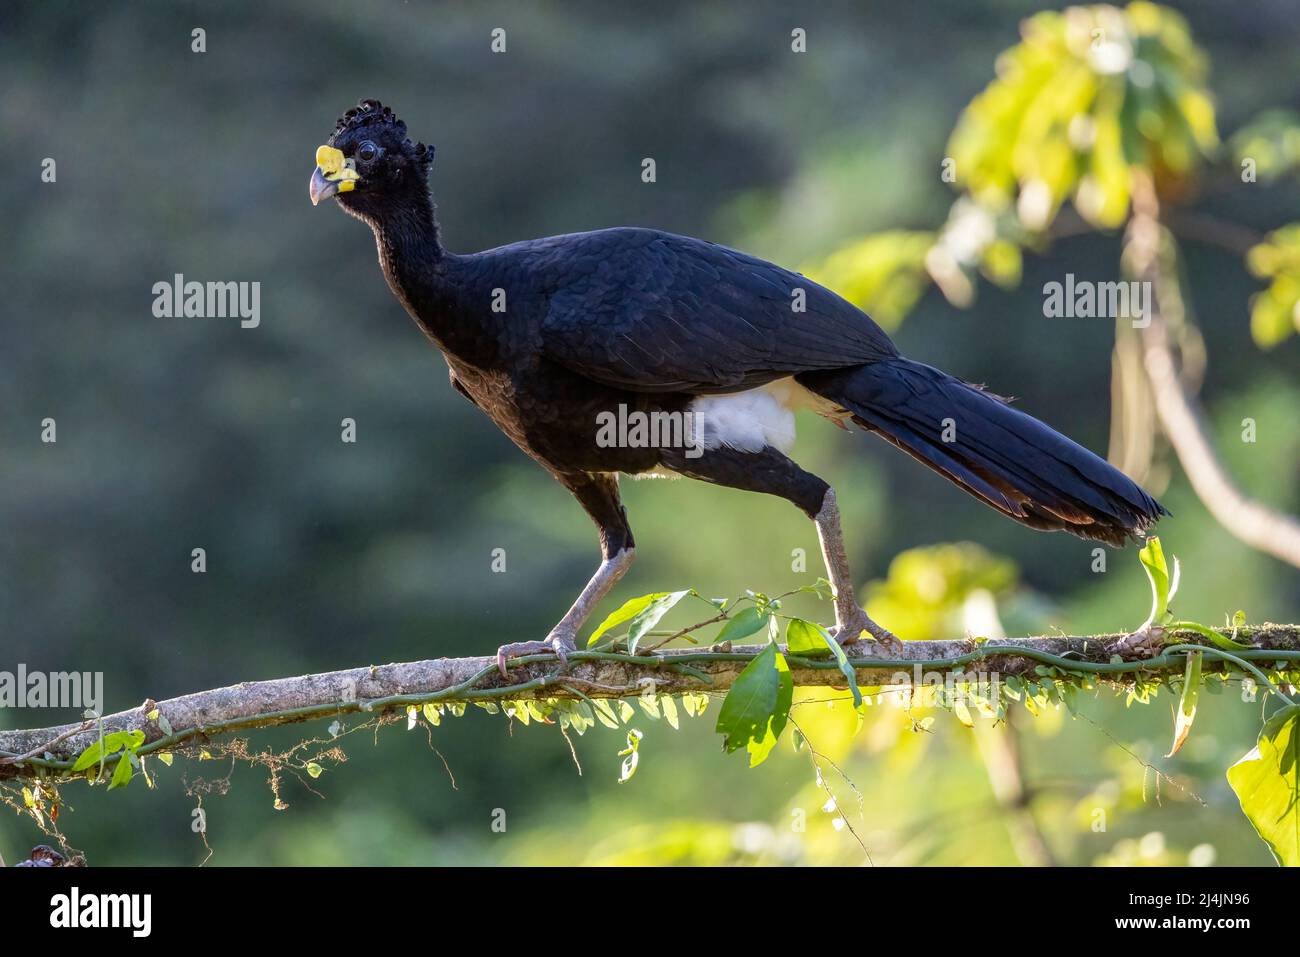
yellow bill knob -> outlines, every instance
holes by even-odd
[[[313,205],[336,194],[354,190],[359,176],[355,170],[349,166],[341,150],[334,147],[322,145],[316,150],[316,166],[309,187],[309,194]]]

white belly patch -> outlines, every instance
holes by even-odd
[[[845,410],[813,393],[788,377],[748,391],[723,395],[699,396],[690,403],[691,427],[696,442],[706,450],[724,447],[746,452],[759,452],[768,446],[787,454],[792,449],[796,436],[795,409],[810,409],[842,426],[848,414]],[[679,477],[674,473],[662,467],[633,477]]]
[[[697,397],[688,407],[697,419],[697,433],[703,436],[702,443],[705,449],[727,447],[748,452],[757,452],[770,445],[785,454],[793,447],[796,435],[794,409],[809,409],[842,425],[848,413],[843,409],[804,388],[791,378],[787,377],[749,391],[725,395]]]
[[[769,386],[735,394],[698,397],[690,404],[689,409],[694,419],[695,433],[706,450],[726,447],[747,452],[758,452],[769,445],[785,453],[792,448],[796,434],[794,414]]]

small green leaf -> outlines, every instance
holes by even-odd
[[[785,726],[793,692],[793,683],[786,663],[775,643],[770,643],[741,672],[722,704],[716,724],[717,732],[724,735],[724,749],[729,753],[744,747],[750,749],[752,767],[764,760]]]
[[[315,762],[309,762],[305,768],[310,777],[314,779],[320,777],[324,770],[322,766]]]
[[[1167,627],[1170,632],[1178,630],[1190,630],[1202,636],[1218,647],[1227,650],[1240,650],[1249,649],[1251,646],[1237,642],[1208,627],[1195,622],[1181,621],[1171,622]],[[1167,641],[1176,640],[1167,637]]]
[[[832,584],[825,578],[819,578],[814,584],[801,586],[797,591],[801,593],[812,593],[822,600],[827,601],[833,598],[834,593]]]
[[[707,707],[709,699],[707,694],[691,692],[686,692],[681,695],[683,706],[688,716],[693,717],[702,716]]]
[[[679,730],[679,719],[678,710],[675,702],[670,695],[664,695],[659,698],[664,717],[670,726],[675,730]]]
[[[621,767],[619,783],[624,783],[632,778],[639,765],[639,745],[643,736],[638,729],[630,729],[627,734],[627,747],[619,752],[619,756],[624,758]]]
[[[108,788],[110,791],[127,785],[134,774],[129,754],[124,753],[117,763]]]
[[[1290,706],[1278,712],[1264,725],[1255,748],[1227,770],[1227,779],[1238,797],[1243,811],[1283,866],[1300,866],[1300,706]]]
[[[721,643],[725,641],[734,641],[742,639],[760,631],[767,626],[770,615],[754,606],[747,606],[726,621],[714,639],[714,643]]]
[[[140,746],[144,741],[145,736],[143,731],[138,730],[115,732],[105,736],[104,743],[106,751],[110,754],[120,749],[134,750]]]
[[[830,653],[830,649],[820,629],[812,623],[802,619],[793,618],[787,623],[786,632],[787,649],[789,654],[807,657],[826,655]]]
[[[79,772],[85,770],[94,765],[99,763],[103,750],[102,744],[99,740],[89,746],[79,755],[71,769],[73,773]]]
[[[593,647],[606,632],[615,626],[634,619],[645,611],[654,603],[675,594],[679,596],[672,604],[687,592],[678,593],[660,592],[653,593],[630,599],[604,619],[588,639],[587,647]]]
[[[156,756],[163,764],[169,767],[173,766],[173,754],[166,752],[159,752]]]
[[[861,708],[863,701],[862,694],[857,681],[856,671],[839,644],[827,631],[816,624],[799,619],[791,619],[787,629],[787,642],[790,642],[791,629],[795,629],[796,637],[801,648],[817,643],[811,650],[819,653],[829,651],[834,658],[840,670],[845,677],[853,698],[855,708]]]
[[[619,722],[608,701],[602,699],[598,699],[593,702],[594,708],[594,714],[597,720],[603,725],[608,728],[615,729],[619,728]]]
[[[662,617],[684,597],[689,594],[691,590],[683,590],[662,595],[652,602],[632,619],[628,635],[628,654],[634,654],[641,639],[652,630]]]
[[[1176,559],[1172,585],[1171,578],[1159,538],[1153,536],[1139,552],[1139,558],[1146,572],[1151,585],[1153,599],[1152,606],[1146,625],[1161,624],[1167,614],[1169,602],[1177,586],[1178,571]]]
[[[1195,652],[1188,655],[1185,670],[1183,686],[1176,718],[1174,738],[1171,750],[1165,757],[1171,757],[1179,751],[1190,732],[1195,716],[1200,691],[1203,653]]]
[[[779,684],[776,706],[762,738],[751,740],[746,747],[750,757],[749,767],[755,767],[764,762],[778,742],[786,723],[793,700],[793,684],[788,665],[783,655],[778,651],[775,658]]]

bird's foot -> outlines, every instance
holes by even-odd
[[[862,642],[862,636],[865,632],[887,655],[901,656],[904,647],[902,641],[891,632],[868,617],[864,610],[858,608],[843,616],[837,611],[837,625],[829,634],[843,647],[852,645]]]
[[[561,629],[557,627],[542,641],[531,641],[502,645],[497,651],[497,666],[502,676],[506,678],[508,658],[551,651],[559,660],[562,668],[567,668],[568,664],[567,654],[576,650],[576,633],[568,629]]]

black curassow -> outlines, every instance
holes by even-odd
[[[809,407],[829,418],[875,432],[1000,512],[1031,528],[1064,531],[1117,546],[1140,535],[1166,511],[1149,494],[1107,462],[991,393],[900,355],[886,334],[861,310],[799,274],[717,244],[648,229],[618,228],[525,241],[465,256],[443,248],[427,180],[434,150],[409,138],[405,124],[378,101],[366,100],[342,116],[327,144],[319,148],[309,190],[313,204],[330,197],[375,232],[382,270],[395,295],[449,364],[451,384],[574,495],[599,528],[603,562],[545,641],[505,645],[497,653],[503,673],[508,656],[550,649],[561,657],[574,648],[578,629],[631,563],[634,539],[619,497],[618,474],[673,474],[786,498],[814,519],[834,594],[837,641],[857,641],[865,632],[895,653],[898,639],[868,618],[855,598],[833,489],[786,457],[794,436],[793,407]],[[668,432],[673,441],[611,441],[605,428],[613,415],[663,422],[675,415],[690,427]]]

